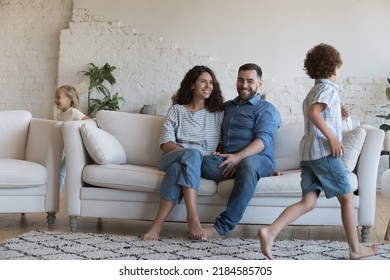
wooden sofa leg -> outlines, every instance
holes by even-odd
[[[47,221],[49,229],[53,228],[56,218],[56,213],[54,212],[47,212]]]
[[[386,240],[390,240],[390,218],[389,221],[385,235],[384,239]]]
[[[69,224],[72,232],[76,232],[77,224],[77,216],[69,216]]]
[[[370,231],[370,228],[372,227],[368,226],[362,226],[361,234],[362,242],[365,243],[367,242]]]

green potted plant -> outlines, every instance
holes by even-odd
[[[384,150],[386,151],[390,151],[390,125],[385,123],[381,125],[380,126],[379,128],[385,131]],[[385,92],[386,97],[390,102],[390,86],[386,87]],[[390,120],[390,113],[386,114],[388,115],[376,115],[376,117],[383,118],[386,120]],[[390,103],[386,105],[385,105],[381,107],[384,108],[390,107]],[[387,79],[387,80],[390,85],[390,78]]]
[[[112,66],[108,63],[106,63],[101,67],[96,66],[94,63],[89,63],[88,71],[83,71],[84,75],[89,77],[88,98],[88,108],[87,115],[92,118],[98,110],[110,110],[115,111],[119,110],[119,102],[124,100],[124,98],[118,95],[118,92],[112,95],[107,87],[106,88],[105,82],[108,82],[112,86],[117,82],[112,72],[117,68],[114,66]],[[103,99],[95,98],[90,98],[93,91],[103,94]]]

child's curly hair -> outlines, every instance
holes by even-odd
[[[306,57],[304,61],[304,67],[303,69],[310,78],[315,79],[325,79],[331,77],[335,72],[337,68],[341,67],[343,62],[341,58],[340,54],[333,46],[326,44],[322,43],[312,48],[307,52]]]

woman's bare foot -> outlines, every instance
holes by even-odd
[[[272,252],[272,248],[273,242],[274,240],[272,236],[270,236],[268,227],[263,227],[265,228],[260,228],[258,232],[260,241],[260,247],[262,254],[271,260],[273,259]]]
[[[144,234],[141,238],[142,240],[147,241],[157,241],[159,237],[159,232],[160,234],[161,230],[162,227],[153,223],[151,227],[148,232]]]
[[[198,218],[188,218],[188,220],[187,221],[189,230],[192,237],[198,240],[206,240],[206,236]]]
[[[369,247],[361,246],[360,247],[358,251],[359,252],[354,252],[350,251],[350,259],[353,260],[357,260],[362,258],[367,257],[374,255],[378,253],[379,249],[377,245],[373,245]]]
[[[203,230],[205,231],[203,231],[205,235],[207,240],[213,239],[217,238],[221,236],[216,230],[214,227],[210,227],[205,229]]]
[[[271,175],[274,176],[280,176],[284,174],[282,172],[277,170],[278,171],[273,171],[275,172]]]
[[[154,241],[158,240],[159,236],[159,233],[157,232],[151,231],[151,230],[149,231],[141,237],[142,240],[147,241]]]

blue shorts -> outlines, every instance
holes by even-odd
[[[301,171],[301,186],[303,195],[313,191],[318,190],[319,192],[324,191],[326,197],[330,198],[348,193],[352,191],[347,172],[341,158],[336,158],[330,155],[319,159],[310,161],[301,161],[300,165]]]

